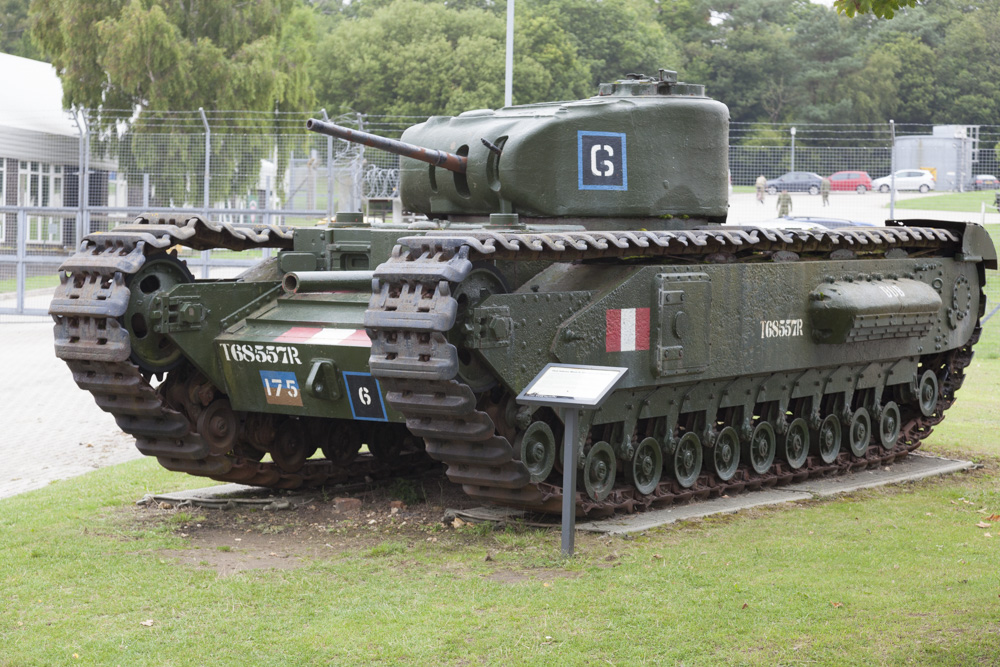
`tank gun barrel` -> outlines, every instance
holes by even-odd
[[[287,293],[318,292],[336,290],[366,290],[371,288],[374,271],[344,271],[300,271],[286,273],[282,281],[282,286]]]
[[[415,159],[459,173],[465,173],[467,168],[467,158],[463,156],[438,150],[425,148],[411,144],[348,128],[317,119],[309,119],[306,124],[308,130],[335,137],[354,143],[358,143]]]

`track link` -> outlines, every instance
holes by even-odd
[[[387,400],[405,416],[408,430],[424,439],[429,455],[448,464],[447,475],[473,497],[539,511],[559,512],[563,489],[547,482],[532,483],[508,439],[499,434],[490,415],[479,408],[477,395],[458,379],[458,352],[445,336],[455,324],[458,303],[451,293],[472,270],[474,260],[563,261],[655,257],[682,263],[767,260],[777,252],[792,253],[806,260],[862,255],[881,256],[900,250],[910,257],[953,255],[961,246],[961,239],[950,230],[930,227],[890,227],[873,229],[810,230],[720,229],[686,231],[531,233],[477,232],[462,234],[435,233],[401,239],[391,258],[376,269],[377,283],[364,321],[372,342],[370,368],[388,390]],[[890,463],[916,449],[953,402],[979,333],[978,323],[969,343],[930,361],[939,365],[938,375],[943,378],[935,414],[927,418],[911,405],[902,406],[903,428],[894,448],[887,450],[873,445],[862,458],[843,453],[829,465],[812,456],[797,471],[778,461],[764,475],[742,469],[725,484],[704,473],[691,488],[682,488],[676,481],[664,479],[651,494],[641,495],[634,488],[616,488],[601,502],[575,491],[578,512],[591,515],[613,513],[791,483],[809,478]]]
[[[222,248],[240,251],[255,248],[292,248],[292,229],[278,226],[219,224],[198,218],[153,220],[141,217],[108,232],[86,236],[78,252],[60,266],[60,281],[49,310],[55,321],[55,347],[57,356],[67,362],[77,386],[92,393],[99,407],[112,414],[123,431],[135,437],[138,451],[155,458],[167,469],[223,481],[285,489],[349,482],[409,473],[428,467],[423,453],[405,454],[391,464],[364,455],[345,465],[336,465],[327,459],[310,459],[296,472],[283,471],[277,464],[239,455],[240,449],[216,453],[197,431],[195,420],[176,404],[172,405],[166,396],[171,377],[155,389],[149,378],[131,359],[130,337],[118,319],[125,314],[129,299],[128,277],[140,270],[147,258],[178,244],[198,250]]]

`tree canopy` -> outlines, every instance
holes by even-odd
[[[872,14],[880,18],[894,18],[895,12],[905,7],[915,7],[917,4],[916,0],[835,0],[834,6],[839,13],[843,13],[852,18],[859,14]]]
[[[421,116],[503,104],[506,0],[257,0],[29,0],[0,0],[0,49],[50,60],[62,75],[67,103],[106,108],[295,110],[325,106],[328,110]],[[598,84],[633,72],[654,73],[661,67],[678,70],[683,80],[706,84],[709,95],[728,104],[734,121],[861,123],[893,119],[902,123],[994,123],[1000,114],[1000,0],[986,0],[975,5],[956,0],[835,0],[834,9],[802,0],[517,0],[513,102],[519,104],[591,95]]]
[[[312,12],[295,0],[197,0],[89,0],[69,3],[62,0],[32,0],[30,7],[34,39],[62,75],[65,103],[91,107],[171,109],[211,108],[268,110],[280,103],[296,109],[315,103],[309,82]]]

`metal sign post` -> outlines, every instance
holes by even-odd
[[[572,556],[574,551],[575,525],[576,521],[575,510],[576,483],[579,454],[577,445],[579,441],[578,433],[579,411],[584,410],[598,410],[628,369],[621,367],[590,366],[569,364],[547,364],[517,397],[517,403],[559,409],[564,422],[563,490],[562,513],[562,537],[561,550],[563,555]]]

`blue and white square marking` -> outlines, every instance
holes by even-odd
[[[578,131],[578,190],[628,190],[626,144],[626,134],[620,133],[585,131]]]
[[[347,387],[350,406],[355,420],[376,421],[388,421],[382,400],[379,383],[371,374],[344,371],[343,376]]]
[[[294,372],[259,370],[267,404],[302,407],[303,405],[300,389]]]

